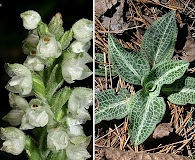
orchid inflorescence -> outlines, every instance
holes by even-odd
[[[30,10],[19,15],[23,21],[23,25],[29,32],[27,37],[23,42],[23,52],[28,55],[23,64],[16,63],[14,64],[5,63],[5,68],[7,73],[11,78],[6,86],[6,90],[10,91],[9,96],[9,102],[12,110],[2,119],[10,123],[10,127],[1,128],[0,138],[5,140],[1,149],[6,152],[16,155],[20,154],[25,150],[29,159],[62,159],[75,160],[86,159],[90,157],[87,149],[91,136],[85,136],[82,124],[91,119],[88,110],[93,101],[92,89],[84,87],[78,87],[72,88],[66,85],[73,83],[77,80],[82,80],[92,75],[92,72],[86,64],[92,62],[92,57],[87,53],[91,45],[90,41],[93,35],[93,22],[84,18],[79,20],[73,24],[71,30],[64,31],[61,13],[57,13],[51,20],[48,25],[41,21],[41,17],[36,11]],[[32,130],[33,135],[27,135],[26,130]]]

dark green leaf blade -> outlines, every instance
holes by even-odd
[[[131,50],[132,51],[127,51],[126,49],[121,46],[113,36],[109,34],[108,37],[108,45],[109,53],[111,57],[112,63],[120,76],[126,81],[132,84],[139,85],[141,84],[141,80],[143,76],[147,74],[149,72],[150,68],[149,64],[146,58],[141,56],[141,54],[135,51]]]
[[[144,142],[151,134],[155,128],[157,124],[161,121],[165,113],[166,107],[166,105],[163,98],[161,97],[157,97],[149,96],[142,90],[140,90],[134,95],[132,100],[128,107],[130,111],[129,112],[129,116],[130,126],[129,131],[130,137],[134,145],[135,146],[136,146]]]
[[[96,111],[95,116],[95,122],[96,124],[101,122],[103,120],[107,120],[118,119],[125,118],[123,117],[127,116],[128,112],[127,108],[127,104],[130,100],[130,93],[125,89],[121,89],[120,93],[117,96],[113,89],[107,89],[106,91],[98,93],[96,97],[97,97],[99,104],[98,110]]]
[[[177,37],[178,30],[177,29],[175,14],[175,11],[171,11],[155,21],[145,33],[143,37],[143,38],[141,46],[141,53],[146,56],[146,57],[152,66],[154,66],[158,63],[164,60],[168,60],[172,58],[174,52],[176,39]]]
[[[178,93],[170,94],[172,95],[168,96],[168,100],[173,103],[179,105],[186,105],[187,103],[194,104],[195,104],[195,78],[191,77],[187,77],[185,80],[185,85]]]

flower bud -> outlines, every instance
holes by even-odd
[[[93,36],[93,32],[92,34],[93,28],[93,22],[91,20],[85,19],[84,18],[77,21],[77,22],[73,24],[72,29],[74,34],[74,38],[78,40],[79,41],[83,42],[87,42],[91,40]]]
[[[90,41],[88,42],[82,42],[75,40],[75,41],[71,43],[70,48],[71,51],[75,53],[85,52],[89,52],[88,51],[90,47]]]
[[[9,122],[12,126],[16,126],[21,124],[21,120],[24,114],[27,107],[29,106],[27,100],[22,97],[20,97],[20,96],[10,92],[9,95],[9,101],[10,105],[13,109],[5,116],[4,115],[3,120]]]
[[[21,124],[21,120],[24,114],[24,111],[19,109],[12,109],[11,111],[7,113],[7,115],[2,118],[3,120],[8,122],[13,126],[17,126]]]
[[[41,21],[41,17],[40,16],[36,11],[30,10],[28,11],[26,11],[20,14],[20,18],[21,17],[23,21],[23,25],[26,29],[31,30],[37,28],[38,23]]]
[[[26,67],[20,64],[8,64],[8,62],[5,66],[6,71],[9,76],[12,77],[11,79],[6,86],[6,89],[14,93],[19,93],[21,95],[27,95],[31,93],[32,87],[32,76],[30,70]]]
[[[4,140],[3,145],[1,149],[1,150],[14,155],[19,155],[24,150],[25,144],[25,137],[24,133],[20,130],[14,127],[7,127],[5,128],[1,128],[0,138]]]
[[[57,41],[56,40],[54,36],[44,35],[46,36],[41,37],[37,46],[37,56],[38,56],[43,59],[46,59],[50,57],[58,58],[61,54],[62,51],[60,43]]]
[[[55,128],[49,129],[47,139],[47,147],[51,150],[55,152],[61,150],[61,149],[65,149],[68,145],[69,141],[69,139],[68,135],[63,127],[57,127],[59,128]]]

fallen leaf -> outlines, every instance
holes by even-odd
[[[95,0],[95,14],[98,18],[99,17],[105,13],[108,9],[112,9],[110,8],[117,3],[117,0]]]
[[[162,123],[158,125],[154,131],[153,136],[154,139],[159,139],[169,135],[170,132],[173,132],[173,128],[172,128],[170,123]]]
[[[129,24],[124,21],[123,14],[124,4],[124,0],[121,0],[120,2],[120,6],[116,7],[116,11],[111,18],[107,17],[106,16],[102,17],[103,22],[102,23],[104,26],[106,28],[113,31],[118,31],[123,32],[125,28],[126,29],[127,29],[129,25]]]
[[[105,156],[107,160],[190,160],[192,159],[179,155],[175,155],[167,153],[155,153],[139,152],[135,152],[137,153],[130,151],[124,151],[114,148],[106,148],[104,149],[105,153]]]
[[[189,62],[191,62],[195,60],[195,41],[191,35],[191,34],[188,30],[188,35],[186,39],[186,42],[184,46],[183,50],[182,54],[183,52],[183,56],[180,58]]]
[[[195,60],[195,41],[190,32],[189,26],[187,27],[186,28],[186,32],[187,34],[185,39],[184,40],[182,39],[178,39],[179,43],[179,47],[182,45],[183,47],[184,48],[180,48],[179,50],[176,50],[176,54],[177,53],[173,58],[174,59],[178,59],[178,58],[186,61],[191,62]],[[180,25],[180,27],[181,29],[185,27],[184,26],[187,24],[184,24]],[[182,44],[182,43],[184,43],[184,47]],[[176,46],[177,47],[178,49],[178,46]]]

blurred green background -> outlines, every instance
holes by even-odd
[[[0,2],[1,6],[0,7],[0,102],[1,106],[0,117],[0,126],[3,127],[7,126],[8,124],[1,120],[4,115],[11,109],[8,102],[8,95],[9,91],[5,90],[5,86],[10,78],[6,74],[4,68],[4,63],[23,63],[26,57],[22,52],[22,41],[27,37],[28,31],[23,27],[21,18],[20,17],[20,13],[29,10],[34,10],[38,12],[42,17],[42,21],[48,24],[52,17],[58,12],[62,13],[62,18],[64,23],[63,25],[65,30],[69,30],[73,24],[78,20],[82,18],[86,18],[92,20],[93,20],[93,0],[5,0]],[[25,155],[24,153],[18,156],[14,156],[10,154],[4,152],[0,152],[0,160],[25,160]],[[73,86],[81,86],[92,87],[93,80],[91,75],[85,82],[81,81],[74,84]],[[89,135],[93,134],[92,130],[93,126],[93,122],[87,122],[84,127],[89,129],[86,134]],[[92,147],[90,147],[88,151],[92,153]],[[92,106],[90,110],[92,116]],[[0,148],[2,144],[2,141],[0,141]],[[92,55],[92,48],[90,51]],[[88,67],[92,67],[92,65]]]

